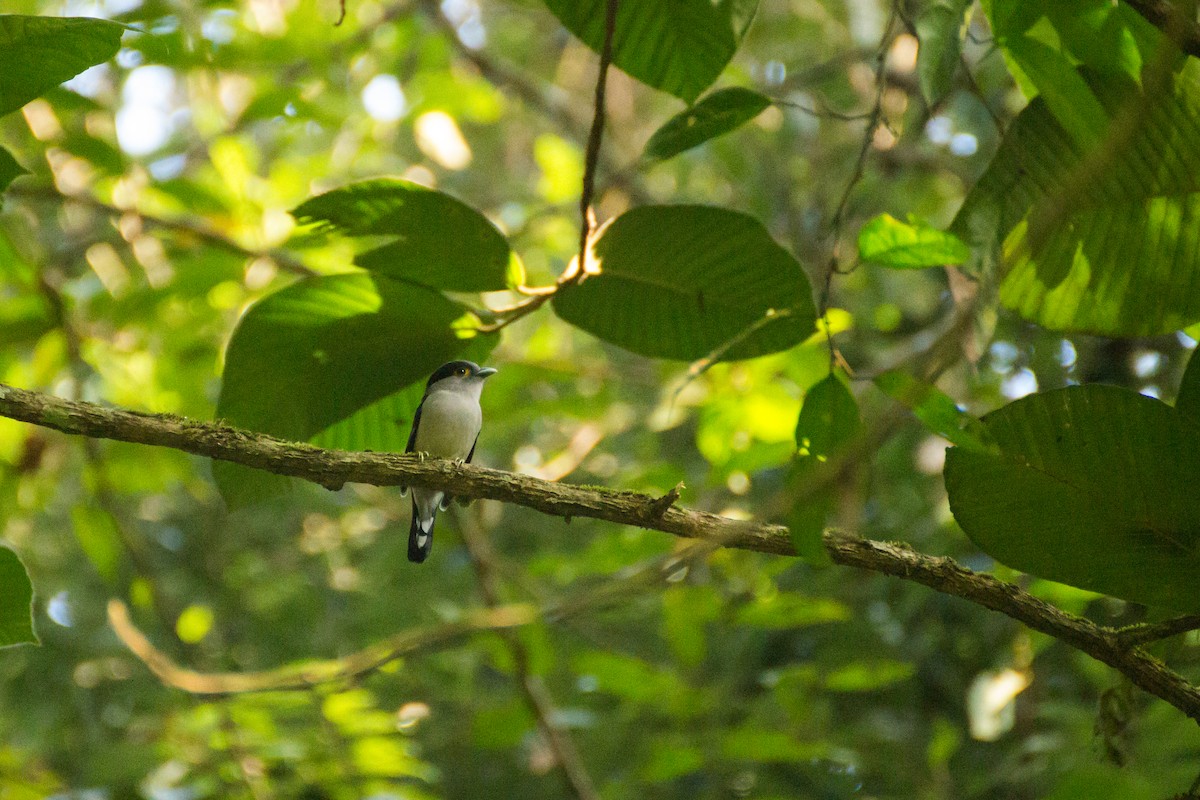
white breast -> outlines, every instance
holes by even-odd
[[[450,391],[433,391],[426,397],[422,406],[415,445],[418,451],[444,458],[465,459],[473,446],[481,428],[482,417],[478,399],[466,393]]]

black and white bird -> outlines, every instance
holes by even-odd
[[[482,423],[480,398],[484,380],[498,371],[492,368],[483,368],[470,361],[458,360],[444,364],[431,375],[421,402],[415,413],[406,452],[414,452],[469,463],[472,459]],[[438,510],[445,510],[453,499],[440,491],[412,487],[413,512],[408,545],[408,560],[418,563],[425,561],[431,551],[434,521]]]

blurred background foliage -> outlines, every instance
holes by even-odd
[[[664,534],[482,502],[442,520],[433,559],[417,568],[403,557],[409,503],[388,489],[300,487],[284,498],[228,512],[205,461],[172,450],[72,439],[0,419],[0,529],[33,578],[39,646],[0,651],[0,797],[206,798],[561,797],[569,792],[520,687],[530,675],[554,698],[553,724],[569,734],[604,798],[1166,798],[1197,778],[1200,732],[1178,711],[1135,692],[1105,666],[996,614],[902,581],[747,552],[721,551],[659,579],[653,565],[680,545]],[[507,237],[533,286],[553,283],[577,251],[579,191],[597,58],[540,3],[524,0],[348,0],[343,24],[334,0],[5,0],[10,14],[102,16],[135,26],[115,57],[0,120],[0,143],[31,174],[10,186],[0,218],[0,382],[104,403],[213,419],[226,344],[248,305],[308,274],[346,273],[354,252],[348,240],[307,237],[288,212],[311,197],[355,180],[393,175],[445,191],[484,213]],[[923,100],[916,24],[938,5],[867,0],[765,0],[717,87],[750,87],[777,101],[736,131],[662,162],[641,156],[652,135],[684,105],[613,70],[595,206],[601,221],[645,203],[708,203],[755,216],[799,261],[819,294],[831,252],[852,253],[859,226],[882,212],[946,227],[1025,102],[981,12],[968,13],[961,58],[935,105]],[[684,505],[730,515],[784,521],[797,418],[805,392],[828,374],[828,346],[819,334],[785,352],[716,367],[685,381],[686,365],[636,356],[569,327],[546,308],[505,328],[486,362],[501,370],[488,384],[476,463],[547,477],[662,494],[682,480]],[[466,526],[489,539],[501,600],[548,605],[611,590],[603,608],[519,629],[513,642],[489,634],[404,659],[354,682],[303,691],[200,699],[163,686],[119,642],[105,620],[106,599],[123,598],[150,639],[195,670],[243,671],[347,654],[404,629],[461,619],[486,602],[460,533]],[[1048,332],[986,302],[940,388],[976,415],[1035,391],[1100,380],[1170,400],[1195,340],[1184,334],[1120,340]],[[865,420],[897,410],[869,378],[922,352],[955,310],[955,279],[946,271],[856,269],[832,281],[830,322]],[[993,568],[952,522],[941,478],[946,441],[907,420],[838,484],[835,517],[842,527]],[[1144,608],[995,568],[1042,597],[1108,625],[1140,620]],[[1197,639],[1162,645],[1178,669],[1197,671]],[[513,300],[500,291],[482,297],[493,308]]]

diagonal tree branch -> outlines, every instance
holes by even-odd
[[[795,555],[787,529],[778,525],[742,521],[673,506],[663,509],[657,498],[644,494],[554,483],[527,476],[441,460],[422,460],[414,455],[333,451],[285,441],[216,423],[203,423],[171,415],[148,414],[65,400],[0,384],[0,416],[78,435],[166,447],[311,481],[333,489],[351,481],[383,486],[404,484],[447,491],[458,497],[494,499],[521,505],[553,516],[590,517],[701,540],[709,544],[781,555]],[[1010,583],[967,569],[950,559],[918,553],[901,544],[873,541],[838,531],[826,531],[824,543],[834,563],[903,578],[992,609],[1059,640],[1122,672],[1133,683],[1200,722],[1200,691],[1118,631],[1066,613]]]
[[[599,800],[600,796],[572,737],[565,727],[558,722],[553,698],[539,676],[532,669],[529,649],[517,631],[497,630],[497,635],[504,641],[513,659],[515,677],[526,704],[534,716],[544,739],[558,765],[562,770],[568,787],[578,800]],[[495,555],[487,538],[466,514],[458,513],[456,518],[475,571],[480,592],[489,609],[502,607],[500,583],[496,574]]]

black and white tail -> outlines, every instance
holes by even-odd
[[[433,528],[436,514],[436,505],[430,511],[427,517],[423,517],[414,496],[412,519],[408,544],[408,558],[410,562],[419,563],[424,562],[431,552]]]

